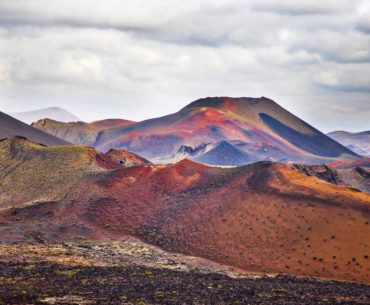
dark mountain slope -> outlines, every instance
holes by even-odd
[[[251,157],[246,153],[225,141],[223,141],[212,149],[205,153],[199,156],[192,159],[197,162],[212,165],[234,166],[238,166],[250,163],[252,163],[255,159]]]
[[[70,145],[70,143],[64,140],[60,139],[45,132],[30,126],[4,113],[0,112],[0,138],[2,139],[17,136],[25,137],[34,142],[49,146],[53,145],[54,146]]]

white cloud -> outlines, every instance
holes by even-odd
[[[60,0],[1,0],[0,6],[0,105],[3,110],[16,111],[56,105],[64,107],[89,120],[111,116],[141,119],[176,111],[192,100],[204,96],[226,95],[235,96],[269,96],[290,110],[325,129],[334,129],[336,116],[339,122],[349,118],[349,113],[341,110],[350,107],[363,110],[360,116],[369,112],[370,83],[369,78],[370,36],[367,30],[367,1],[278,1],[206,0],[193,1],[135,0],[84,1]],[[317,121],[317,107],[321,113],[331,113],[331,119]],[[370,128],[368,120],[357,120],[355,128]]]

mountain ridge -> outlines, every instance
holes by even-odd
[[[198,147],[206,143],[214,146],[223,141],[231,143],[238,143],[236,147],[251,157],[249,162],[246,157],[246,163],[261,160],[269,160],[279,162],[317,163],[321,164],[340,160],[351,161],[358,159],[358,155],[349,149],[343,146],[283,108],[274,101],[265,97],[255,98],[207,97],[190,103],[175,113],[164,116],[105,130],[101,130],[89,144],[102,152],[108,151],[112,148],[122,148],[134,152],[155,163],[173,163],[173,156],[182,157],[178,152],[181,146]],[[58,131],[48,130],[55,135],[59,135]],[[37,127],[44,129],[43,125]],[[218,165],[224,165],[223,161]]]

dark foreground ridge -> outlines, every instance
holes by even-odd
[[[370,304],[370,291],[369,286],[357,284],[301,279],[285,276],[278,276],[274,278],[265,277],[254,279],[248,278],[234,279],[225,275],[214,273],[204,274],[194,271],[186,272],[130,266],[126,267],[94,267],[68,266],[47,262],[35,264],[16,264],[10,263],[3,265],[0,269],[0,304],[121,304],[225,304],[333,304]]]
[[[264,275],[244,272],[227,266],[216,264],[203,259],[165,251],[132,238],[126,238],[118,242],[109,242],[105,243],[89,241],[63,244],[0,244],[0,305],[15,305],[27,304],[82,305],[88,304],[105,305],[112,304],[153,305],[162,304],[175,305],[182,304],[186,305],[271,304],[297,304],[301,305],[336,304],[348,305],[359,304],[370,304],[370,285],[321,280],[279,275]]]

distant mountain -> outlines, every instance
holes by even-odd
[[[59,121],[66,122],[70,122],[79,121],[80,119],[66,110],[62,108],[58,107],[49,107],[51,108],[47,108],[31,111],[10,113],[8,114],[15,118],[28,124],[30,124],[37,121],[41,119],[47,118]]]
[[[107,129],[121,127],[129,125],[134,123],[133,121],[118,119],[109,119],[88,123],[80,121],[74,122],[62,122],[49,119],[42,119],[32,124],[33,127],[37,128],[57,137],[64,139],[72,143],[80,145],[93,146],[98,138],[100,132]]]
[[[327,134],[327,135],[356,153],[365,156],[370,157],[370,131],[359,132],[357,133],[353,133],[345,131],[335,131],[333,132]]]
[[[245,164],[252,163],[256,159],[253,157],[251,157],[246,153],[237,148],[226,141],[222,141],[222,142],[212,149],[192,159],[193,160],[204,164],[213,165],[236,166],[244,165]]]
[[[240,98],[216,97],[200,99],[188,105],[176,113],[136,123],[123,124],[114,128],[97,129],[89,125],[78,123],[65,125],[47,120],[36,123],[34,126],[52,134],[72,142],[92,146],[103,152],[113,149],[126,149],[138,154],[155,163],[169,163],[188,157],[190,150],[181,152],[181,147],[188,147],[196,151],[197,160],[202,160],[199,153],[207,153],[209,149],[225,141],[240,151],[238,158],[236,151],[231,148],[235,156],[219,158],[220,164],[217,164],[215,157],[209,157],[216,152],[208,154],[207,158],[211,158],[214,165],[239,165],[261,160],[281,162],[324,163],[341,160],[350,161],[358,159],[358,155],[335,141],[290,113],[273,101],[265,97],[257,98]],[[206,147],[196,150],[207,143]]]
[[[289,161],[311,163],[323,163],[339,160],[351,160],[358,159],[357,155],[290,113],[268,98],[239,98],[217,97],[197,100],[176,113],[162,117],[144,121],[134,124],[101,132],[94,146],[99,150],[106,151],[112,148],[124,148],[139,154],[154,162],[168,162],[183,144],[196,148],[203,143],[209,143],[215,145],[223,140],[231,143],[247,154],[251,160],[267,160],[284,162]]]
[[[64,140],[58,138],[24,123],[4,113],[0,112],[0,139],[9,138],[15,136],[24,137],[34,142],[49,146],[56,146],[69,145],[72,144]]]

